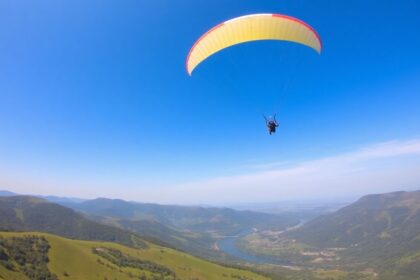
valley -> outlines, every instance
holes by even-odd
[[[420,280],[420,0],[354,1],[268,0],[227,1],[223,0],[156,0],[102,1],[0,0],[0,280]]]
[[[140,279],[262,279],[297,280],[301,279],[368,280],[413,280],[419,272],[420,262],[420,192],[399,192],[365,196],[355,202],[336,211],[324,213],[306,221],[299,219],[299,212],[271,214],[220,208],[190,207],[137,203],[118,200],[102,199],[75,202],[66,200],[61,205],[30,196],[12,196],[0,197],[0,229],[9,232],[2,232],[4,256],[9,256],[10,241],[30,236],[47,240],[51,249],[48,254],[50,273],[61,279],[64,273],[57,270],[62,257],[67,256],[65,262],[79,265],[76,255],[83,256],[80,261],[85,258],[96,259],[96,263],[87,265],[95,268],[95,279],[102,279],[102,272],[117,279],[136,277]],[[16,260],[0,262],[5,279],[27,279],[18,273],[38,273],[26,271]],[[210,270],[238,269],[246,274],[222,273],[223,278],[197,270],[196,264],[200,267],[215,266]],[[66,272],[69,276],[64,279],[81,279],[70,265]],[[86,266],[86,271],[81,273],[92,276]],[[186,275],[198,275],[191,278],[182,278]],[[65,254],[55,248],[65,248]]]

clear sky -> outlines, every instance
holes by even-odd
[[[146,201],[182,203],[243,202],[358,195],[367,193],[420,188],[420,4],[416,1],[299,1],[223,0],[42,1],[7,1],[0,1],[0,188],[22,193],[64,195],[90,198],[100,196]],[[224,50],[198,66],[191,78],[186,73],[185,60],[191,45],[208,29],[225,20],[250,13],[280,13],[300,18],[315,28],[322,38],[324,48],[320,57],[311,49],[296,44],[270,41],[249,43]],[[268,136],[261,114],[275,112],[280,122],[278,134]]]

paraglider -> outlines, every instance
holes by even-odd
[[[231,19],[219,24],[209,30],[198,39],[190,50],[186,60],[186,67],[187,73],[191,76],[196,67],[212,55],[224,49],[235,45],[254,41],[267,40],[287,41],[297,43],[311,48],[320,54],[322,49],[322,45],[320,37],[314,29],[306,23],[296,18],[285,15],[277,14],[251,14]],[[266,124],[269,130],[270,135],[275,133],[278,123],[275,119],[266,119]]]
[[[264,117],[266,124],[267,127],[270,135],[271,135],[276,132],[276,129],[279,125],[276,119],[276,115],[275,114],[273,118],[269,117],[268,119],[265,115]]]

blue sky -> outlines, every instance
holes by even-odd
[[[1,1],[0,6],[0,187],[18,192],[88,197],[105,196],[150,201],[194,203],[251,201],[264,189],[258,201],[320,196],[324,194],[349,195],[405,188],[418,188],[420,165],[417,143],[420,138],[420,17],[420,5],[415,1],[260,1],[186,0],[182,1]],[[222,21],[249,13],[282,13],[302,19],[315,28],[323,40],[324,49],[321,56],[300,45],[278,42],[261,42],[242,45],[220,52],[200,65],[190,78],[185,72],[185,59],[192,44],[207,30]],[[315,162],[378,148],[385,146],[391,156],[369,158],[369,164],[353,160],[351,168],[343,163],[343,169],[366,169],[364,188],[355,190],[348,185],[343,192],[330,192],[340,188],[340,170],[330,186],[307,175],[309,181],[301,182],[297,194],[289,191],[291,182],[275,176],[270,183],[258,179],[243,192],[230,186],[233,178],[245,178],[267,172],[289,170]],[[275,136],[267,136],[261,114],[277,112],[281,128]],[[393,166],[394,179],[372,180],[387,171],[377,166]],[[391,153],[408,146],[410,153]],[[323,165],[323,171],[330,174],[329,167]],[[187,190],[192,196],[184,198]]]

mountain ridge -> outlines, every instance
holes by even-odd
[[[178,205],[163,205],[152,203],[144,203],[134,202],[117,199],[97,198],[68,206],[73,209],[90,215],[103,216],[133,220],[144,219],[150,219],[155,220],[163,224],[195,231],[207,231],[219,227],[219,231],[224,227],[229,227],[229,230],[224,234],[234,234],[241,230],[243,225],[252,223],[251,227],[270,227],[266,224],[272,224],[272,227],[283,228],[299,223],[299,220],[288,215],[262,213],[253,211],[240,211],[225,207],[180,206]]]
[[[73,210],[38,197],[26,196],[11,196],[7,197],[0,197],[0,230],[7,231],[41,231],[59,235],[64,237],[76,239],[89,240],[112,241],[128,246],[136,247],[140,246],[144,246],[144,242],[134,234],[121,229],[97,223],[86,218]]]
[[[362,197],[354,203],[328,215],[323,215],[309,222],[297,230],[289,234],[307,243],[323,247],[338,247],[342,246],[347,247],[360,242],[368,243],[378,239],[386,240],[392,237],[396,230],[400,234],[405,233],[397,230],[407,228],[410,234],[405,238],[413,239],[416,232],[420,234],[420,191],[409,192],[401,191],[391,193],[366,195]],[[412,226],[416,228],[409,228]],[[366,230],[361,231],[362,228]]]

